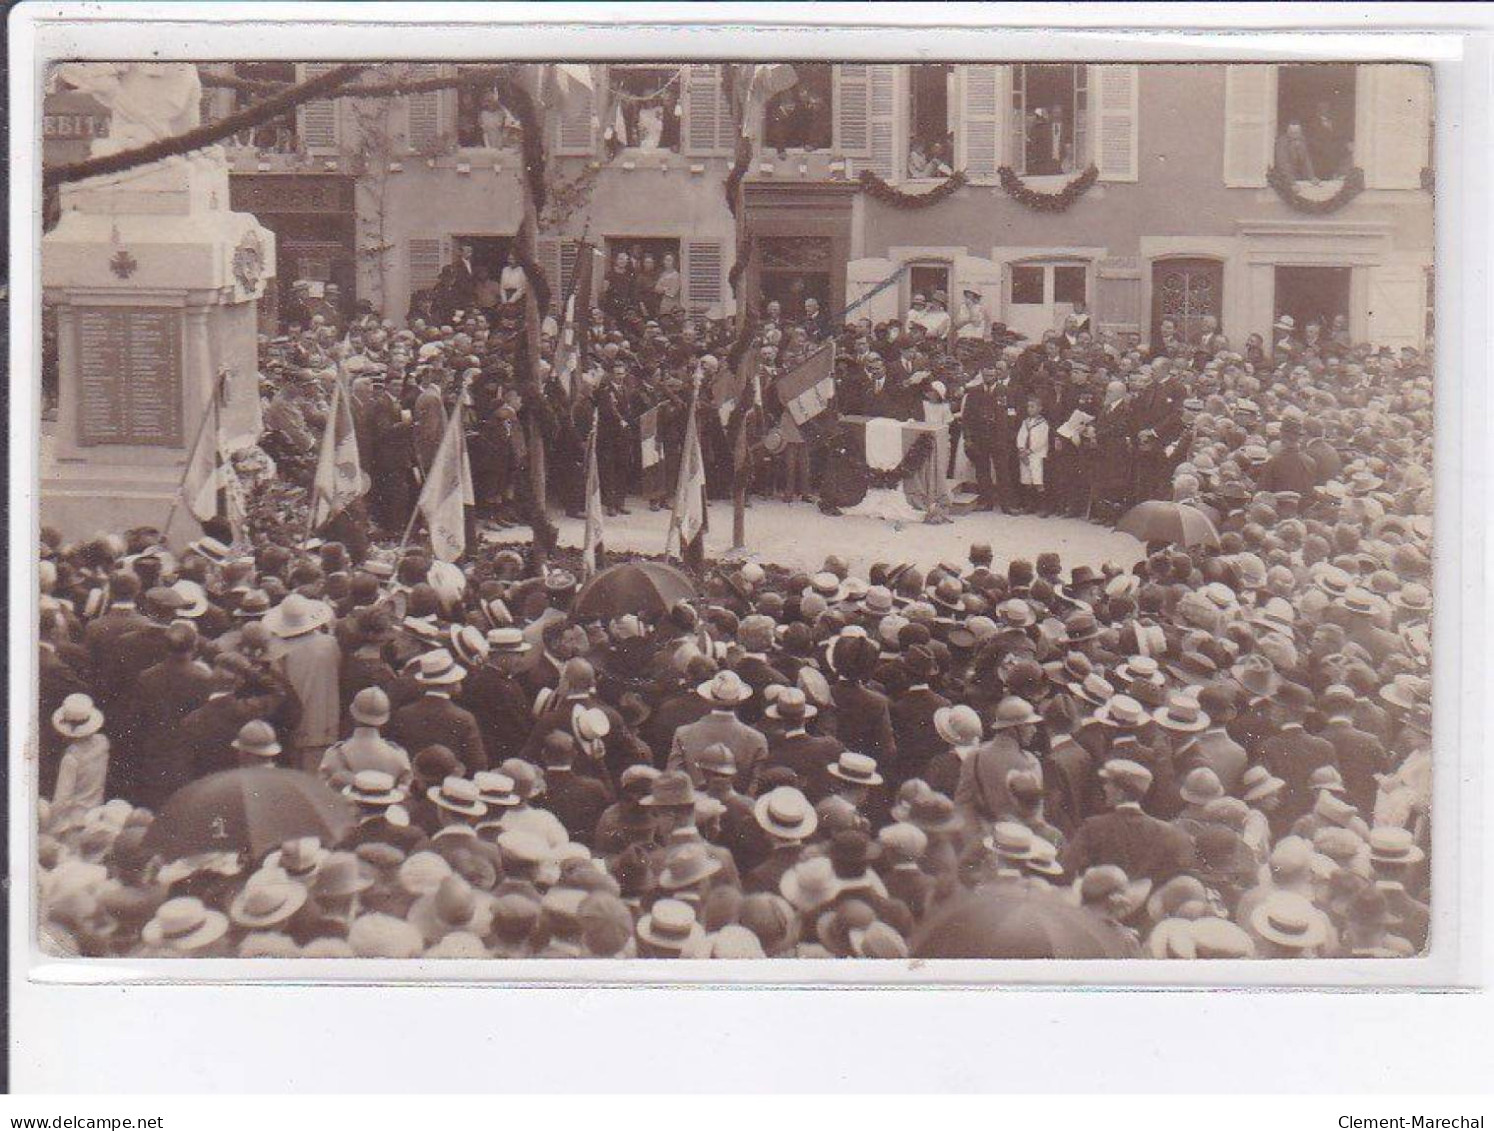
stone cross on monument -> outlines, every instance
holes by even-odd
[[[199,429],[211,417],[217,373],[229,372],[215,418],[229,449],[256,441],[262,429],[258,388],[256,304],[275,269],[275,237],[251,215],[229,211],[228,168],[220,147],[208,149],[62,187],[60,220],[41,242],[44,297],[57,310],[60,396],[56,435],[43,449],[41,519],[70,539],[142,525],[161,527],[172,507]],[[92,156],[126,150],[187,131],[199,124],[201,85],[193,64],[80,63],[60,66],[53,78],[90,94],[111,109],[111,135],[93,142]],[[170,534],[177,545],[199,532],[189,508],[180,507]],[[218,445],[211,434],[198,449],[211,460]]]

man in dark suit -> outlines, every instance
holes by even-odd
[[[806,794],[816,801],[827,782],[828,767],[836,763],[845,746],[836,737],[808,734],[805,724],[818,713],[799,688],[787,688],[765,712],[765,717],[781,724],[784,730],[770,737],[767,756],[758,769],[749,791],[754,794],[760,793],[759,784],[768,770],[774,767],[783,767],[793,771]]]
[[[83,634],[83,644],[89,654],[93,671],[98,673],[94,689],[94,696],[99,706],[107,711],[115,698],[124,688],[127,671],[118,664],[117,645],[127,635],[151,625],[151,621],[138,608],[136,602],[140,592],[140,581],[133,572],[122,570],[111,575],[108,585],[111,601],[109,609],[86,625]]]
[[[1256,483],[1259,489],[1274,492],[1294,492],[1306,499],[1313,498],[1318,479],[1317,466],[1313,458],[1301,450],[1300,443],[1301,426],[1293,419],[1282,420],[1280,438],[1281,450],[1269,459],[1256,476]]]
[[[468,775],[487,769],[488,760],[479,725],[471,712],[454,703],[466,673],[444,649],[421,656],[413,679],[423,690],[421,697],[397,709],[392,715],[387,734],[389,739],[407,750],[422,750],[431,745],[442,745],[454,752],[461,761]]]
[[[741,621],[738,631],[738,640],[744,651],[732,666],[742,680],[752,688],[753,695],[738,711],[739,717],[748,724],[756,726],[763,716],[767,704],[763,694],[765,688],[772,684],[787,685],[793,681],[771,663],[767,654],[773,643],[774,621],[766,616],[748,616]]]
[[[1193,866],[1195,855],[1191,837],[1180,828],[1143,812],[1140,801],[1152,787],[1152,774],[1143,766],[1127,759],[1111,759],[1099,771],[1110,812],[1087,818],[1064,848],[1062,858],[1066,871],[1077,875],[1093,865],[1112,864],[1122,868],[1130,879],[1148,879],[1156,886]]]
[[[454,310],[459,309],[471,312],[475,306],[477,281],[472,260],[473,251],[470,245],[458,244],[458,259],[451,265],[452,271],[450,290],[450,300]]]
[[[675,731],[698,721],[711,712],[711,705],[697,693],[696,688],[700,683],[710,680],[716,671],[713,662],[703,656],[694,656],[687,663],[678,688],[664,698],[639,727],[639,736],[651,751],[653,764],[657,767],[663,767],[671,749]]]
[[[865,685],[877,661],[879,649],[868,638],[844,637],[835,642],[831,651],[831,665],[840,677],[832,687],[832,697],[837,717],[837,736],[850,750],[870,756],[881,766],[893,766],[897,753],[897,745],[892,726],[888,698]]]
[[[1307,733],[1304,723],[1308,710],[1313,706],[1313,696],[1294,684],[1284,683],[1278,691],[1276,701],[1280,721],[1276,733],[1264,740],[1259,761],[1274,775],[1287,783],[1283,792],[1282,821],[1298,819],[1312,809],[1316,797],[1310,783],[1313,772],[1322,766],[1338,766],[1336,750],[1330,740]]]
[[[90,693],[90,686],[86,676],[86,663],[81,671],[68,661],[59,645],[64,645],[65,624],[63,618],[55,612],[43,612],[40,619],[38,670],[39,690],[39,788],[41,796],[50,797],[54,792],[60,759],[66,742],[51,724],[51,717],[69,695]]]
[[[889,710],[898,756],[889,776],[889,790],[895,790],[902,782],[922,775],[929,761],[945,747],[933,724],[934,712],[951,705],[948,699],[931,689],[931,682],[937,674],[937,665],[932,650],[923,645],[915,645],[904,655],[904,663],[913,682],[892,701]]]
[[[609,790],[597,779],[575,773],[573,767],[576,750],[575,738],[568,731],[554,730],[544,737],[542,750],[546,787],[544,805],[565,827],[571,841],[589,846],[594,842],[594,836],[599,820],[610,804]]]
[[[1334,750],[1346,790],[1347,799],[1363,814],[1372,813],[1379,786],[1375,774],[1389,772],[1392,767],[1384,746],[1374,735],[1355,726],[1351,716],[1357,699],[1353,690],[1343,685],[1332,685],[1318,696],[1318,704],[1328,715],[1328,721],[1319,731],[1317,737],[1330,743]]]
[[[218,656],[212,670],[213,689],[206,701],[186,716],[174,730],[169,741],[141,746],[131,760],[111,760],[109,795],[124,798],[155,809],[181,787],[194,779],[238,766],[237,753],[231,745],[245,723],[274,716],[293,692],[275,675],[258,670],[241,655],[230,653]]]
[[[530,648],[518,628],[497,628],[488,633],[489,653],[485,663],[471,671],[463,685],[462,704],[478,721],[489,762],[495,766],[510,757],[517,757],[523,749],[531,723],[530,700],[514,672]]]
[[[135,739],[140,742],[153,742],[167,736],[174,727],[207,699],[215,687],[211,668],[196,657],[199,644],[199,635],[191,622],[172,623],[166,630],[167,658],[143,672],[138,680],[135,696]]]
[[[1003,362],[983,364],[979,372],[980,384],[968,389],[964,398],[960,420],[961,432],[967,453],[975,468],[980,509],[994,511],[998,509],[998,497],[1004,486],[999,477],[1003,456],[1000,446],[1005,426],[1006,399],[999,383],[1006,367]]]

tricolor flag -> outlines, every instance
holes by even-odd
[[[467,457],[462,413],[460,403],[450,417],[446,430],[428,473],[416,507],[426,520],[434,556],[443,561],[456,561],[466,549],[465,507],[474,501],[470,470]]]
[[[603,536],[603,507],[601,498],[597,457],[597,441],[599,429],[599,411],[594,409],[591,429],[587,444],[586,464],[585,507],[585,523],[582,556],[585,575],[589,577],[596,573],[598,556]]]
[[[827,423],[826,414],[834,416],[835,387],[834,378],[835,347],[832,341],[816,351],[793,368],[780,375],[776,385],[780,402],[784,405],[787,415],[800,432],[809,434]]]
[[[683,449],[681,456],[678,481],[665,550],[667,556],[678,537],[679,554],[683,559],[685,547],[707,528],[705,500],[706,479],[703,456],[699,440],[697,411],[698,387],[692,394]]]
[[[353,420],[351,400],[344,378],[340,375],[335,383],[313,482],[311,529],[318,528],[367,492],[370,484],[368,476],[362,471]]]

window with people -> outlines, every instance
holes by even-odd
[[[1088,67],[1081,64],[1020,64],[1012,67],[1012,140],[1011,165],[1019,174],[1032,176],[1071,174],[1081,171],[1088,162]]]
[[[914,178],[932,178],[949,176],[953,169],[953,137],[950,114],[953,67],[948,64],[916,64],[909,67],[909,98],[907,175]]]
[[[679,152],[681,145],[681,109],[680,92],[682,68],[629,64],[613,64],[608,69],[608,78],[617,108],[617,120],[612,124],[619,140],[624,147],[648,151],[664,151]]]
[[[297,150],[298,138],[296,111],[292,109],[285,114],[235,134],[233,140],[239,145],[266,152],[291,153]],[[297,78],[295,62],[243,62],[233,64],[233,77],[253,82],[281,84],[287,87],[296,84]],[[233,111],[237,113],[263,101],[266,96],[265,90],[235,89],[233,93]]]
[[[1316,183],[1342,178],[1353,164],[1355,133],[1355,66],[1347,64],[1282,65],[1278,70],[1277,95],[1277,134],[1274,167],[1292,180]]]
[[[680,241],[674,238],[652,237],[619,237],[605,239],[604,244],[608,265],[601,287],[600,306],[606,315],[622,322],[631,324],[647,320],[679,316],[683,312],[684,280],[680,270]]]
[[[519,145],[521,134],[518,122],[502,105],[495,88],[476,86],[460,86],[456,88],[457,100],[457,141],[460,148],[513,149]]]
[[[796,150],[827,150],[831,148],[834,130],[833,119],[833,70],[831,64],[811,63],[796,63],[793,68],[798,80],[790,87],[776,94],[767,102],[764,119],[764,146],[781,151]]]

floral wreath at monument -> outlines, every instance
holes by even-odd
[[[897,210],[914,210],[930,207],[948,198],[969,182],[964,170],[956,170],[931,190],[921,193],[909,193],[896,188],[872,170],[863,168],[857,179],[862,190],[872,198]]]
[[[997,171],[999,183],[1004,192],[1024,206],[1035,211],[1051,213],[1065,212],[1098,181],[1099,171],[1096,165],[1091,164],[1056,193],[1039,192],[1028,187],[1019,174],[1009,166],[1000,166]]]
[[[906,479],[918,471],[934,451],[934,439],[929,433],[921,433],[914,440],[896,467],[883,471],[872,468],[841,440],[833,444],[832,449],[845,458],[859,465],[866,472],[868,485],[873,488],[884,489],[897,488]]]
[[[1348,171],[1336,192],[1330,197],[1319,199],[1306,198],[1297,190],[1295,181],[1273,165],[1267,171],[1267,182],[1284,203],[1295,211],[1311,215],[1321,215],[1335,212],[1347,205],[1365,189],[1365,181],[1363,170],[1356,166]]]

